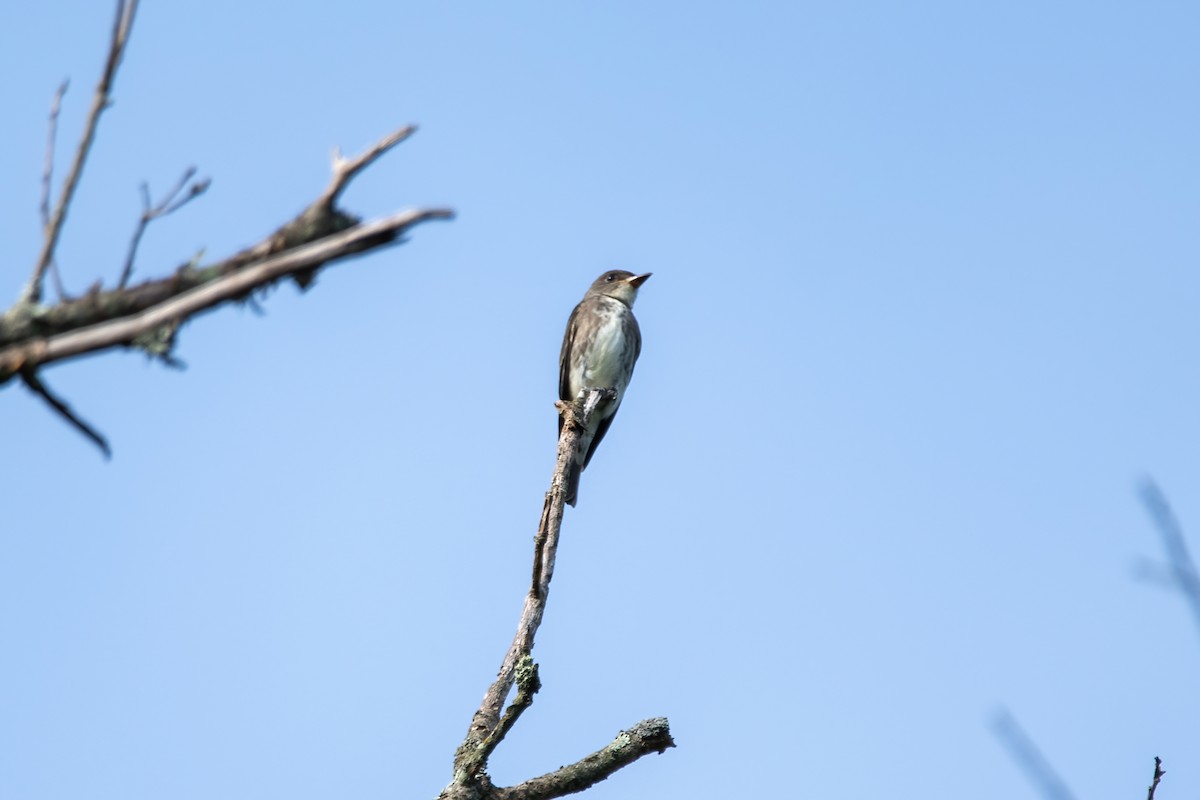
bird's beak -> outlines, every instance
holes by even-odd
[[[652,273],[646,273],[641,275],[636,275],[626,279],[626,280],[633,288],[639,288],[647,279],[651,277]]]

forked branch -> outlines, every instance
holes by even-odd
[[[173,187],[158,204],[152,204],[149,187],[146,182],[141,185],[143,210],[132,237],[123,269],[117,285],[118,289],[124,288],[132,275],[135,259],[140,242],[150,222],[154,220],[171,214],[205,192],[210,184],[209,179],[205,178],[188,185],[196,171],[195,167],[189,167]]]

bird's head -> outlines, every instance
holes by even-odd
[[[598,295],[611,297],[620,301],[632,308],[636,299],[639,287],[650,277],[651,273],[636,275],[630,272],[622,270],[610,270],[601,275],[592,285],[588,291],[588,295]]]

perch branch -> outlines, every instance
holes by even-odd
[[[54,259],[54,254],[64,221],[94,139],[100,116],[110,104],[110,93],[116,73],[121,61],[137,9],[138,0],[118,0],[106,63],[92,100],[91,106],[74,160],[65,179],[57,202],[45,225],[43,244],[32,275],[18,302],[22,304],[35,304],[40,301],[45,273]]]
[[[535,541],[531,586],[526,596],[515,636],[503,660],[496,679],[488,689],[479,708],[474,714],[467,735],[455,756],[455,782],[463,785],[475,780],[477,774],[486,768],[486,759],[502,737],[495,736],[500,720],[501,708],[514,683],[516,668],[521,659],[531,654],[537,629],[541,625],[553,573],[563,514],[567,471],[587,421],[581,397],[574,405],[559,403],[558,407],[565,420],[559,440],[557,458],[550,489],[546,494]]]
[[[143,204],[143,210],[131,240],[126,259],[118,284],[118,289],[123,289],[127,284],[132,274],[137,251],[142,237],[150,222],[157,218],[169,215],[206,191],[210,183],[209,179],[205,178],[195,182],[188,189],[187,193],[180,197],[181,193],[195,174],[195,167],[188,167],[171,191],[167,193],[157,205],[152,205],[148,184],[143,183],[141,187]]]
[[[666,718],[653,718],[639,722],[627,731],[621,731],[609,745],[573,764],[509,788],[497,789],[494,795],[497,800],[549,800],[582,791],[607,778],[620,769],[651,753],[663,753],[667,749],[675,746]]]
[[[620,734],[613,743],[575,764],[510,788],[493,787],[486,774],[487,761],[499,743],[503,740],[540,687],[531,652],[543,616],[553,574],[562,521],[568,471],[575,456],[580,435],[585,430],[590,418],[616,397],[611,390],[593,389],[581,393],[573,403],[556,403],[565,420],[560,434],[555,470],[545,500],[535,540],[532,576],[514,639],[506,653],[495,681],[488,689],[455,756],[454,781],[443,793],[442,798],[473,797],[509,798],[515,800],[557,797],[585,789],[649,752],[662,752],[673,745],[666,718],[649,719]],[[516,681],[518,691],[513,701],[501,717],[501,707]]]

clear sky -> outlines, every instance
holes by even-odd
[[[282,285],[262,306],[211,313],[181,331],[179,373],[124,352],[56,366],[44,378],[113,441],[110,463],[20,387],[0,391],[5,511],[0,539],[0,798],[433,798],[449,779],[452,755],[511,637],[528,579],[532,538],[553,464],[558,349],[567,315],[597,274],[612,267],[654,272],[638,302],[644,350],[621,412],[568,511],[554,588],[536,652],[545,688],[491,762],[495,781],[508,785],[579,759],[643,717],[668,715],[679,748],[637,763],[587,794],[592,800],[678,797],[1037,798],[990,728],[998,709],[1011,711],[1079,798],[1143,797],[1157,754],[1166,764],[1161,800],[1200,795],[1200,636],[1179,595],[1140,577],[1163,553],[1134,485],[1146,473],[1159,479],[1200,552],[1200,144],[1200,7],[1193,3],[445,3],[146,1],[59,252],[69,290],[116,279],[139,208],[139,182],[161,193],[190,164],[214,180],[208,195],[147,233],[138,275],[161,275],[202,249],[214,259],[260,239],[316,196],[327,180],[330,148],[357,151],[405,122],[422,130],[360,178],[345,205],[371,217],[412,205],[453,205],[460,218],[415,229],[409,244],[327,270],[307,295]],[[60,166],[77,134],[104,54],[111,3],[51,0],[0,9],[3,306],[15,299],[38,253],[37,199],[48,103],[59,80],[72,78],[61,123]]]

